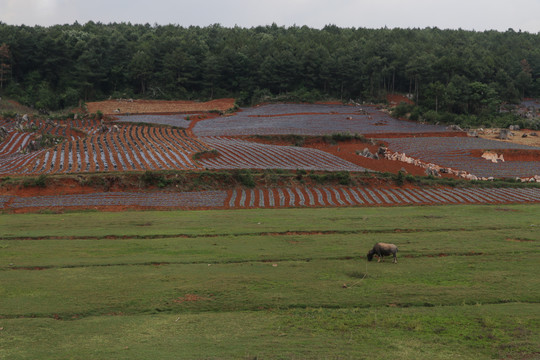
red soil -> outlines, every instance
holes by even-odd
[[[156,114],[179,113],[201,112],[214,111],[226,111],[234,107],[235,99],[230,98],[218,99],[206,102],[184,101],[141,100],[110,100],[98,102],[91,102],[87,103],[87,108],[89,113],[97,113],[98,110],[107,115],[114,115],[118,113],[143,114]]]
[[[377,160],[364,157],[360,155],[357,155],[357,151],[361,152],[364,148],[368,148],[373,153],[377,152],[380,146],[368,144],[358,141],[352,141],[350,142],[342,142],[337,145],[333,145],[323,142],[314,143],[305,145],[306,147],[315,148],[337,156],[359,166],[372,170],[383,172],[398,173],[401,169],[405,169],[409,174],[416,175],[425,175],[425,170],[421,167],[416,166],[402,162],[385,159],[381,158]]]
[[[409,104],[413,104],[413,101],[412,101],[408,98],[405,96],[397,94],[388,94],[387,96],[387,100],[390,105],[397,105],[402,102]]]
[[[320,150],[331,154],[364,168],[381,172],[397,173],[404,168],[408,174],[417,175],[425,175],[425,169],[421,167],[401,162],[381,158],[377,160],[364,157],[356,153],[361,152],[364,148],[368,148],[373,153],[377,152],[380,146],[367,143],[357,140],[342,142],[336,145],[333,145],[324,141],[319,138],[307,138],[303,146]],[[285,141],[268,140],[264,139],[247,136],[248,140],[268,144],[289,146],[292,144]]]

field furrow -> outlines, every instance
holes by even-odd
[[[173,129],[151,128],[141,126],[127,125],[102,133],[95,132],[84,138],[77,136],[71,136],[66,140],[52,148],[28,154],[22,153],[18,150],[32,139],[32,134],[26,133],[14,132],[0,144],[0,174],[9,174],[13,175],[24,174],[49,174],[83,172],[182,169],[195,169],[199,167],[191,160],[191,156],[197,151],[210,150],[208,146],[199,140],[189,137],[184,130]],[[69,128],[64,127],[65,133],[69,134]]]
[[[0,203],[0,209],[9,210],[40,208],[98,207],[117,206],[191,208],[265,208],[288,207],[323,207],[366,206],[425,205],[462,204],[484,204],[540,202],[540,189],[536,188],[525,189],[521,188],[508,189],[494,188],[481,189],[477,188],[412,188],[408,189],[384,187],[327,187],[287,187],[246,189],[242,188],[228,191],[166,192],[114,192],[82,194],[20,197],[12,196],[3,197]]]
[[[406,138],[386,138],[382,137],[378,140],[385,141],[392,152],[403,153],[410,157],[420,160],[426,163],[431,163],[456,170],[462,170],[480,177],[492,177],[505,178],[524,177],[540,175],[540,161],[518,160],[493,162],[473,155],[473,151],[487,151],[520,150],[540,152],[540,148],[511,143],[472,137],[428,137]]]
[[[202,138],[204,142],[217,150],[220,154],[217,158],[211,159],[200,160],[201,165],[210,169],[239,169],[246,168],[269,169],[285,169],[294,170],[298,169],[309,170],[348,171],[365,171],[366,169],[346,161],[340,158],[316,149],[303,148],[262,144],[242,140],[213,137]]]

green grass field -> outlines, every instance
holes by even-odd
[[[495,358],[532,359],[540,357],[540,205],[481,206],[299,209],[216,211],[123,212],[119,213],[78,212],[59,214],[0,214],[0,359],[346,359],[486,359]],[[376,241],[397,243],[399,264],[367,262],[364,256]]]

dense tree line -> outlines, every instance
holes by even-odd
[[[105,24],[90,22],[83,24],[61,25],[49,27],[14,26],[0,23],[0,91],[29,105],[52,110],[75,105],[80,101],[113,98],[139,97],[169,99],[207,99],[221,97],[235,97],[244,105],[268,96],[286,95],[306,100],[330,98],[370,101],[384,98],[386,94],[395,92],[411,94],[417,104],[434,112],[483,116],[496,113],[501,103],[515,103],[522,98],[540,96],[540,35],[510,30],[503,33],[495,31],[477,32],[460,30],[420,29],[383,29],[341,28],[331,25],[324,28],[264,26],[249,28],[225,28],[218,25],[199,27],[136,25],[123,23]]]

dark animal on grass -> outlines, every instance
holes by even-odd
[[[396,245],[387,243],[376,243],[372,249],[368,252],[367,257],[368,261],[372,260],[374,255],[378,255],[378,262],[379,262],[383,261],[383,257],[393,255],[393,263],[397,263],[397,253],[398,249]]]

